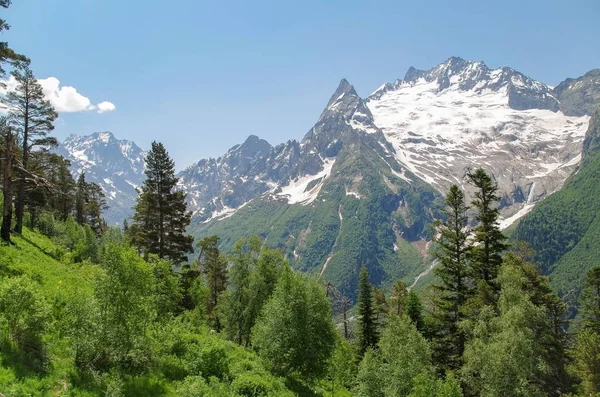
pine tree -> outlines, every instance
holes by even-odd
[[[410,291],[407,296],[405,308],[405,313],[412,321],[420,332],[424,332],[425,329],[425,325],[423,317],[423,308],[422,303],[420,298],[414,291]]]
[[[581,294],[581,309],[583,325],[585,327],[593,330],[598,333],[600,333],[600,266],[595,266],[587,273],[587,277],[584,284],[584,288]]]
[[[459,325],[464,318],[463,306],[466,302],[470,293],[470,282],[468,276],[467,256],[469,251],[468,240],[469,234],[466,229],[468,220],[466,213],[467,209],[463,192],[456,185],[452,185],[446,199],[446,209],[444,213],[446,220],[437,222],[439,236],[435,241],[439,248],[435,255],[439,262],[438,266],[435,270],[439,283],[432,286],[438,291],[433,300],[435,309],[432,313],[434,327],[432,338],[432,344],[434,360],[443,371],[459,369],[465,343],[465,336]]]
[[[187,254],[193,251],[192,247],[193,237],[185,234],[185,228],[190,224],[191,212],[187,211],[184,192],[175,189],[178,180],[175,176],[174,163],[161,143],[152,142],[152,147],[146,158],[145,180],[136,204],[132,223],[130,227],[132,244],[138,247],[145,257],[150,254],[156,254],[162,259],[167,259],[175,263],[180,263],[187,260]]]
[[[472,202],[473,207],[477,210],[476,220],[478,224],[474,229],[474,237],[473,246],[470,252],[470,257],[472,269],[472,277],[478,281],[478,293],[484,304],[496,304],[498,298],[499,288],[496,281],[502,261],[501,253],[507,248],[506,238],[500,229],[498,223],[499,211],[496,205],[500,198],[497,194],[498,186],[483,169],[479,168],[473,172],[467,173],[471,184],[478,189]]]
[[[359,350],[361,358],[369,348],[374,348],[377,344],[378,338],[377,325],[375,317],[372,286],[369,281],[369,275],[365,265],[363,265],[361,269],[359,281],[358,303],[359,323]]]
[[[75,189],[76,185],[71,174],[70,169],[71,164],[70,161],[61,156],[54,154],[50,154],[49,162],[52,169],[50,177],[50,182],[55,186],[56,190],[51,196],[52,209],[58,214],[59,219],[65,220],[73,213],[75,194]]]
[[[7,63],[15,67],[21,66],[29,63],[29,59],[23,55],[17,53],[8,46],[8,43],[4,42],[0,42],[0,78],[3,78],[5,75],[5,70],[3,66],[6,62]],[[0,33],[10,29],[10,25],[3,19],[0,18]],[[7,8],[11,5],[11,0],[0,0],[0,7]]]
[[[82,225],[86,224],[86,218],[85,207],[88,200],[87,195],[87,184],[85,178],[85,172],[82,172],[78,177],[76,186],[75,201],[75,219],[78,224]]]
[[[24,67],[22,71],[18,70],[13,71],[12,75],[18,83],[14,91],[9,91],[1,101],[8,109],[8,122],[21,138],[22,160],[22,176],[18,186],[16,205],[16,219],[15,232],[22,233],[23,221],[26,196],[26,174],[29,168],[29,159],[31,150],[36,147],[56,146],[56,139],[47,135],[54,129],[53,122],[59,116],[50,103],[44,99],[44,94],[41,86],[28,67]]]
[[[109,208],[106,203],[105,195],[102,189],[98,184],[85,182],[85,171],[78,176],[74,198],[74,212],[77,223],[81,225],[89,225],[98,237],[107,229],[106,223],[102,217],[102,212]]]
[[[217,310],[219,298],[222,293],[226,290],[227,284],[227,261],[220,253],[218,248],[219,236],[212,236],[203,239],[196,245],[200,250],[198,258],[198,264],[201,271],[204,275],[209,288],[209,295],[207,302],[206,313],[218,332],[221,326]]]

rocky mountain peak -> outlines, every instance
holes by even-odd
[[[568,116],[577,116],[590,115],[594,112],[596,104],[600,102],[600,69],[593,69],[582,76],[577,78],[568,78],[562,82],[553,90],[553,94],[560,100],[560,110]]]

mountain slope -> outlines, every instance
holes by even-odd
[[[363,263],[369,267],[373,283],[388,285],[399,278],[412,279],[424,266],[423,250],[430,232],[429,227],[440,203],[441,196],[432,188],[393,161],[392,150],[380,131],[371,123],[368,109],[349,84],[343,80],[314,128],[310,130],[299,146],[302,170],[315,174],[297,172],[288,176],[261,196],[251,201],[228,218],[207,220],[195,217],[190,231],[199,238],[212,234],[223,236],[223,248],[229,248],[236,239],[255,233],[264,237],[270,246],[282,248],[297,269],[320,274],[350,296],[354,296],[360,267]],[[320,162],[320,169],[311,169],[316,162]],[[364,129],[368,129],[371,133],[365,134]]]
[[[353,296],[359,268],[363,263],[368,265],[374,283],[388,285],[399,277],[410,283],[425,267],[431,222],[439,213],[441,198],[451,184],[456,183],[472,193],[465,177],[469,169],[481,166],[491,173],[500,186],[502,226],[506,227],[530,211],[539,200],[558,190],[580,162],[589,118],[588,114],[569,116],[560,111],[561,103],[555,90],[510,68],[490,69],[484,63],[452,58],[427,71],[410,68],[403,80],[385,84],[364,100],[346,80],[342,80],[315,125],[300,142],[291,141],[274,148],[255,136],[217,160],[204,160],[182,172],[182,186],[195,201],[196,212],[191,231],[198,238],[213,234],[221,235],[225,250],[237,239],[253,233],[261,234],[270,245],[283,249],[297,268],[322,275],[348,295]],[[285,167],[278,164],[284,158]]]
[[[75,178],[85,171],[87,181],[97,183],[103,188],[109,208],[103,215],[110,225],[119,224],[132,214],[132,208],[137,197],[136,188],[141,185],[144,179],[145,153],[134,142],[125,140],[117,140],[111,132],[100,132],[85,136],[78,136],[72,135],[59,145],[57,152],[71,161],[71,169]]]
[[[469,170],[481,166],[491,173],[500,188],[502,227],[508,227],[530,211],[538,202],[561,188],[565,181],[588,155],[598,144],[597,137],[586,135],[592,106],[599,91],[596,70],[576,79],[568,79],[555,88],[534,80],[508,67],[493,69],[482,63],[453,57],[429,70],[409,69],[403,79],[383,85],[367,98],[361,98],[350,83],[343,79],[327,103],[318,120],[301,141],[293,140],[274,146],[256,136],[250,136],[244,143],[234,146],[221,157],[201,160],[179,173],[179,187],[187,193],[189,207],[194,214],[190,231],[197,238],[218,233],[224,249],[230,248],[236,239],[257,233],[266,238],[269,245],[282,249],[297,268],[321,275],[353,297],[359,268],[363,263],[368,265],[374,283],[388,285],[399,277],[410,283],[426,266],[431,222],[438,215],[443,196],[451,184],[461,185],[469,195],[473,193],[465,178]],[[136,197],[132,185],[141,184],[143,160],[135,162],[130,155],[114,155],[120,144],[112,136],[96,135],[65,145],[76,171],[87,167],[95,180],[102,184],[119,213],[110,219],[126,216]],[[105,153],[126,163],[127,173],[112,168],[107,176],[99,158]]]
[[[600,262],[600,146],[600,108],[597,108],[592,117],[585,140],[584,160],[577,172],[568,179],[562,189],[541,202],[520,222],[513,235],[513,239],[526,241],[536,252],[536,260],[542,267],[545,272],[550,274],[550,279],[554,287],[563,295],[577,293],[588,269]]]

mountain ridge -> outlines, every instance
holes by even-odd
[[[490,69],[482,62],[473,62],[454,57],[428,70],[409,68],[404,79],[385,84],[366,98],[361,98],[347,79],[342,79],[315,124],[300,141],[292,139],[275,146],[255,135],[250,135],[243,143],[233,146],[220,157],[200,160],[179,172],[179,187],[187,193],[189,207],[194,214],[190,230],[196,238],[219,233],[225,248],[233,244],[234,238],[256,233],[283,250],[297,268],[317,273],[335,282],[348,292],[358,273],[357,269],[344,263],[368,262],[375,282],[385,284],[396,278],[410,280],[423,269],[427,260],[426,245],[431,236],[429,228],[434,217],[438,216],[442,196],[453,182],[470,192],[465,176],[469,169],[484,166],[500,186],[502,226],[507,227],[530,211],[540,200],[557,191],[581,162],[589,115],[567,115],[561,109],[561,97],[572,103],[583,100],[597,89],[593,72],[553,88],[509,68]],[[382,247],[375,247],[370,240],[377,241]]]

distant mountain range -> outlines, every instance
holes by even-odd
[[[600,101],[600,70],[594,70],[576,79],[568,79],[554,88],[530,78],[510,68],[489,69],[483,62],[472,62],[454,57],[427,71],[410,68],[403,79],[383,85],[366,98],[359,97],[350,83],[342,80],[316,123],[300,142],[294,140],[275,146],[253,135],[218,158],[204,159],[180,172],[180,188],[187,192],[189,205],[194,214],[190,231],[197,237],[219,234],[226,249],[238,238],[256,233],[266,238],[269,245],[283,249],[297,268],[321,274],[352,297],[361,264],[367,264],[374,282],[387,285],[400,278],[410,281],[426,267],[431,221],[439,215],[443,196],[451,184],[457,184],[470,191],[465,178],[468,170],[481,166],[493,175],[502,192],[501,211],[503,227],[507,227],[531,210],[542,199],[561,188],[580,163],[591,114]],[[143,181],[143,152],[133,142],[118,140],[109,133],[98,133],[83,137],[70,136],[58,150],[72,161],[74,174],[86,171],[87,179],[100,183],[105,190],[111,208],[106,215],[110,223],[120,222],[129,215],[136,196],[135,188]]]

